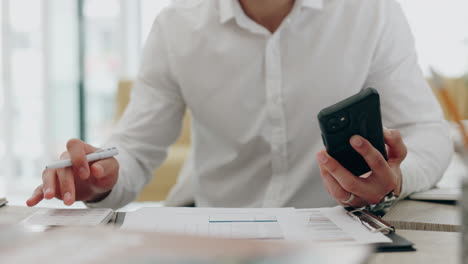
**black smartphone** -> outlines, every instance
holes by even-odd
[[[344,167],[356,176],[360,176],[370,171],[369,167],[364,159],[359,153],[354,150],[349,141],[353,135],[359,135],[367,139],[383,156],[387,161],[387,155],[385,146],[381,116],[379,95],[376,89],[370,88],[365,88],[357,94],[324,109],[319,112],[318,118],[322,135],[322,139],[329,155],[336,159]]]

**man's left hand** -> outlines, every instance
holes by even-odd
[[[333,158],[324,150],[317,153],[317,159],[319,163],[322,178],[328,191],[340,204],[355,207],[361,207],[366,205],[379,203],[386,195],[392,191],[398,196],[401,190],[402,176],[400,165],[407,155],[407,149],[398,130],[392,130],[384,129],[384,137],[387,148],[388,161],[386,161],[381,153],[371,145],[369,141],[359,136],[353,136],[350,140],[352,147],[363,156],[371,170],[371,172],[359,177],[354,175],[346,169],[337,161]],[[354,194],[352,201],[347,202]]]

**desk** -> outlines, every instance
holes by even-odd
[[[41,208],[39,207],[35,207],[31,208],[23,206],[7,206],[9,205],[0,208],[0,225],[10,225],[15,224],[20,222]]]
[[[397,230],[397,233],[415,243],[416,252],[386,253],[381,253],[373,254],[368,264],[389,264],[393,263],[404,264],[415,264],[419,263],[430,264],[436,264],[443,263],[445,264],[460,263],[461,248],[460,247],[460,233],[454,232],[445,232],[410,230]]]
[[[429,202],[423,201],[404,200],[399,202],[382,218],[387,221],[398,229],[417,230],[441,231],[452,232],[459,231],[461,221],[458,206],[453,204]]]
[[[383,219],[386,220],[398,229],[413,230],[441,231],[452,232],[458,231],[460,224],[460,218],[458,208],[456,205],[428,202],[407,200],[403,200],[396,204],[387,214]],[[7,206],[0,209],[0,224],[13,224],[19,222],[37,210],[37,208],[30,208],[19,206]],[[160,206],[162,205],[156,202],[155,206]],[[135,209],[130,204],[129,208]]]
[[[422,263],[426,264],[439,263],[449,264],[454,263],[458,263],[460,251],[459,243],[460,239],[460,234],[456,232],[440,232],[428,231],[406,230],[397,230],[398,233],[416,244],[417,252],[387,253],[377,253],[372,255],[369,261],[370,264],[374,264],[415,263]],[[19,222],[37,210],[37,208],[31,208],[15,206],[7,206],[0,209],[0,224],[14,224]],[[160,240],[157,245],[160,247],[162,242]],[[117,229],[116,228],[114,232],[123,232]]]
[[[4,237],[0,237],[0,262],[20,264],[40,263],[59,264],[68,263],[91,264],[111,263],[116,264],[170,263],[229,264],[263,264],[267,263],[286,264],[324,263],[329,264],[339,263],[360,264],[366,260],[369,251],[368,247],[361,246],[351,247],[321,247],[311,244],[276,241],[243,240],[211,238],[158,233],[145,233],[118,229],[114,226],[100,226],[87,228],[79,227],[75,228],[67,227],[58,228],[45,232],[27,232],[28,228],[16,227],[11,227],[1,230]],[[335,254],[337,249],[342,254]]]

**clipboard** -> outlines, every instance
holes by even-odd
[[[415,251],[417,250],[413,247],[414,243],[404,238],[396,233],[394,227],[379,217],[366,210],[363,208],[359,209],[348,207],[344,209],[346,209],[349,216],[358,221],[362,224],[372,232],[381,232],[389,238],[393,242],[389,243],[382,243],[374,244],[375,252],[406,252]],[[113,223],[118,226],[122,225],[124,221],[126,214],[125,212],[116,212]]]
[[[1,198],[0,196],[0,207],[1,207],[5,206],[8,202],[9,201],[5,198]]]
[[[364,226],[372,232],[380,232],[387,236],[388,238],[392,240],[392,243],[381,243],[375,244],[375,252],[404,252],[417,251],[414,247],[414,243],[397,234],[395,228],[387,222],[364,208],[359,208],[345,207],[349,216],[358,221]]]

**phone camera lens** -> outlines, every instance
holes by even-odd
[[[347,113],[340,113],[342,114],[338,114],[330,118],[327,122],[327,128],[328,132],[333,133],[339,132],[349,125],[349,118]]]
[[[331,133],[338,131],[341,127],[341,123],[340,125],[339,119],[335,118],[331,118],[331,120],[330,118],[327,125],[329,132],[333,132]]]
[[[343,127],[349,126],[348,125],[350,120],[348,114],[346,113],[342,113],[339,117],[339,121],[342,126]]]

